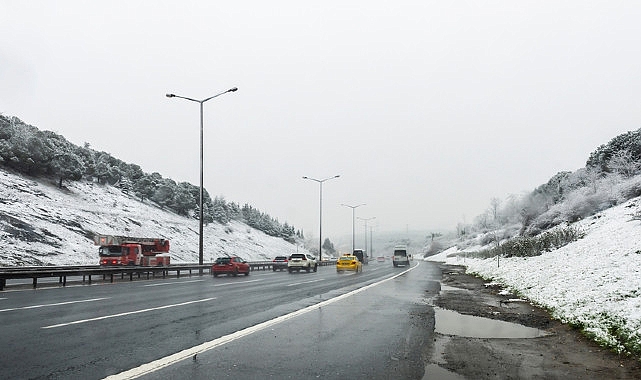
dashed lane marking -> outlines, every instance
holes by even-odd
[[[101,298],[97,298],[82,300],[71,301],[55,303],[45,304],[34,305],[21,307],[2,309],[0,309],[0,312],[3,312],[19,310],[24,310],[40,308],[45,307],[49,307],[81,303],[91,302],[103,300],[111,298],[112,297],[105,297]]]
[[[205,281],[201,279],[197,279],[199,280],[180,281],[176,282],[166,282],[162,283],[148,284],[142,286],[146,287],[164,286],[167,285],[178,285]]]
[[[90,322],[119,317],[130,315],[143,313],[158,310],[166,309],[176,307],[183,306],[196,303],[206,302],[215,299],[215,297],[211,297],[213,298],[208,298],[180,303],[167,305],[151,308],[126,312],[115,314],[92,318],[80,320],[64,323],[46,326],[42,327],[42,329],[49,329],[72,325],[80,324]]]

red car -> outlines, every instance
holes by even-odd
[[[214,277],[218,276],[220,274],[230,274],[236,276],[240,273],[245,274],[243,275],[248,276],[250,271],[250,267],[247,261],[237,256],[230,256],[226,257],[221,257],[216,260],[212,267],[212,273]]]

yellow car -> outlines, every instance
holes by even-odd
[[[345,271],[353,271],[357,273],[362,271],[362,264],[355,255],[343,255],[337,260],[336,265],[336,269],[338,273]]]

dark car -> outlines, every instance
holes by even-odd
[[[216,260],[212,267],[212,273],[214,277],[218,276],[220,274],[230,274],[236,276],[241,273],[247,276],[250,271],[250,267],[247,261],[237,256],[230,256],[226,257],[221,257]]]
[[[272,260],[272,265],[273,271],[280,270],[287,270],[288,266],[288,260],[287,256],[277,256]]]

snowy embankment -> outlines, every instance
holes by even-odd
[[[163,210],[147,202],[125,195],[118,188],[80,181],[65,183],[66,189],[58,189],[53,182],[38,181],[0,170],[0,266],[55,265],[92,265],[98,263],[98,248],[93,243],[93,234],[107,234],[143,237],[158,237],[170,240],[170,254],[173,263],[198,263],[198,221]],[[272,260],[273,256],[295,252],[298,247],[279,238],[271,237],[240,222],[232,222],[227,225],[212,223],[204,227],[204,261],[207,262],[221,255],[238,255],[250,261]]]
[[[585,233],[585,237],[556,250],[535,257],[521,258],[507,258],[473,259],[454,247],[426,259],[466,266],[468,272],[499,283],[533,302],[550,310],[555,318],[580,327],[597,341],[621,352],[641,353],[641,220],[633,218],[641,208],[641,198],[636,198],[574,224]]]

